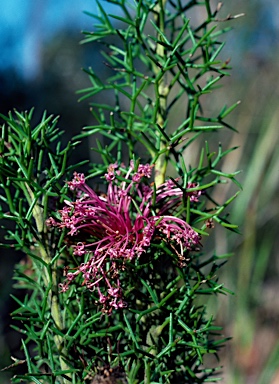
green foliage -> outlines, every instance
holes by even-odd
[[[138,143],[142,143],[141,155],[153,162],[157,169],[157,178],[159,185],[164,180],[167,163],[172,164],[182,177],[186,170],[179,164],[183,159],[183,155],[193,141],[204,132],[212,132],[225,126],[234,129],[224,121],[225,117],[236,107],[238,103],[229,108],[223,108],[215,117],[202,115],[202,99],[216,88],[222,77],[228,75],[228,64],[217,57],[224,45],[218,38],[228,29],[220,30],[214,22],[217,10],[213,12],[208,0],[204,3],[190,2],[186,5],[176,2],[165,2],[141,1],[137,5],[129,1],[107,1],[119,5],[119,14],[124,16],[110,16],[122,22],[115,28],[99,3],[99,16],[92,15],[98,23],[93,32],[85,32],[85,43],[99,41],[105,46],[102,52],[106,64],[111,70],[112,76],[103,80],[92,68],[87,71],[93,86],[80,91],[82,100],[95,96],[104,97],[114,96],[112,105],[93,102],[91,111],[98,124],[84,128],[83,136],[99,132],[112,141],[107,150],[111,157],[113,148],[121,151],[122,146],[128,149],[130,159]],[[187,15],[190,10],[196,12],[196,18],[199,19],[199,12],[206,12],[204,19],[192,26]],[[180,105],[186,105],[180,109],[177,116],[177,111]]]
[[[7,117],[1,115],[6,124],[2,125],[2,135],[0,145],[0,180],[4,193],[1,197],[1,218],[17,224],[17,231],[8,233],[8,239],[12,241],[14,246],[22,250],[25,246],[29,247],[37,236],[45,230],[45,221],[48,216],[49,199],[65,194],[65,186],[62,178],[68,175],[78,166],[74,164],[69,165],[69,156],[77,142],[69,142],[65,149],[61,148],[60,136],[64,133],[57,128],[57,118],[44,114],[40,123],[34,127],[32,121],[33,110],[22,114],[16,111]]]
[[[69,142],[65,148],[61,148],[60,137],[64,133],[57,128],[57,118],[44,114],[39,124],[35,125],[32,121],[33,110],[28,113],[20,113],[16,111],[7,117],[1,115],[5,122],[2,129],[0,167],[1,195],[1,217],[5,231],[5,242],[1,247],[12,247],[25,253],[26,258],[23,264],[18,266],[16,276],[17,283],[16,287],[27,290],[32,293],[26,295],[23,302],[14,297],[20,307],[11,315],[14,319],[24,322],[24,328],[16,330],[28,336],[23,345],[29,372],[36,376],[44,363],[47,355],[52,368],[54,359],[50,353],[49,346],[57,348],[55,358],[59,360],[59,356],[62,320],[58,308],[58,302],[62,305],[61,297],[57,295],[59,274],[58,259],[65,247],[62,242],[63,236],[54,238],[47,233],[45,221],[52,209],[56,209],[65,197],[66,189],[63,178],[72,173],[78,164],[69,164],[69,157],[77,142]],[[35,365],[30,357],[26,344],[31,341],[36,341],[39,360]],[[49,344],[50,334],[56,343]]]
[[[17,288],[26,289],[24,301],[14,297],[20,307],[12,313],[13,320],[21,320],[22,326],[15,328],[25,336],[22,345],[26,361],[26,375],[16,375],[12,382],[26,381],[38,383],[97,382],[97,377],[104,379],[110,371],[111,382],[147,383],[203,383],[217,381],[218,367],[206,366],[205,357],[210,354],[218,356],[218,350],[227,339],[214,324],[214,318],[207,315],[205,306],[196,304],[197,296],[224,294],[229,292],[218,280],[217,273],[227,255],[218,256],[199,251],[194,255],[186,253],[187,265],[181,268],[177,264],[176,251],[163,242],[154,242],[145,254],[133,263],[126,263],[121,278],[125,287],[125,298],[129,304],[126,309],[114,311],[111,316],[104,315],[96,304],[97,295],[77,283],[72,285],[66,293],[59,293],[59,285],[63,280],[63,268],[76,268],[80,263],[72,253],[70,240],[65,231],[49,230],[44,221],[60,209],[64,199],[69,200],[70,193],[63,183],[80,164],[70,164],[70,156],[78,140],[100,133],[106,141],[106,147],[98,139],[96,149],[104,164],[93,164],[90,177],[102,175],[109,164],[126,160],[142,158],[155,166],[155,188],[164,182],[167,172],[180,178],[176,182],[185,193],[194,190],[202,190],[203,196],[199,202],[184,201],[178,214],[205,237],[214,222],[236,232],[237,226],[229,222],[227,208],[237,194],[222,202],[215,202],[211,196],[212,187],[230,180],[239,186],[234,173],[221,172],[222,159],[234,149],[223,150],[221,143],[216,152],[211,152],[207,140],[201,151],[198,164],[189,165],[186,154],[189,148],[202,135],[227,127],[234,129],[223,120],[238,104],[222,109],[217,116],[203,115],[202,100],[209,96],[223,76],[228,75],[228,64],[217,58],[224,44],[218,39],[227,29],[216,28],[215,18],[218,10],[212,11],[210,2],[188,1],[184,6],[180,1],[174,2],[141,0],[137,3],[123,0],[107,2],[119,6],[119,15],[107,15],[99,2],[99,15],[91,15],[98,24],[93,32],[85,32],[85,43],[99,41],[104,45],[103,55],[112,75],[104,80],[91,69],[87,70],[92,86],[81,91],[83,99],[98,97],[98,101],[91,102],[95,125],[88,127],[62,150],[60,138],[62,133],[56,128],[57,119],[44,115],[41,122],[32,128],[32,113],[15,113],[3,118],[0,165],[1,197],[1,217],[4,223],[12,222],[12,229],[6,224],[6,243],[2,246],[13,246],[27,254],[26,261],[17,267],[15,278]],[[197,16],[194,24],[187,15],[190,11]],[[113,102],[101,103],[101,97],[113,98]],[[186,189],[189,182],[197,184],[191,189]]]

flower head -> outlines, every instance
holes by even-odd
[[[123,299],[123,294],[120,283],[120,272],[124,267],[126,261],[130,261],[141,256],[150,245],[154,236],[172,244],[177,251],[180,261],[183,260],[183,254],[185,250],[193,250],[199,244],[199,235],[183,220],[173,215],[182,200],[183,192],[172,180],[168,181],[155,190],[143,180],[151,177],[153,167],[148,164],[139,164],[136,170],[132,162],[128,169],[119,169],[117,164],[110,165],[105,176],[108,183],[107,194],[99,195],[86,184],[84,175],[75,173],[72,181],[68,183],[71,189],[77,191],[78,198],[72,202],[67,200],[63,209],[59,211],[60,220],[48,219],[48,225],[68,229],[68,235],[72,236],[78,240],[73,246],[73,254],[79,257],[87,257],[88,261],[84,262],[73,272],[66,272],[66,280],[61,288],[64,292],[77,275],[82,274],[86,288],[97,291],[104,311],[110,314],[113,308],[122,308],[126,305]],[[105,292],[101,288],[101,281],[106,287]],[[193,200],[189,194],[191,201],[197,201],[198,193]],[[116,177],[121,175],[121,181]],[[190,184],[188,188],[194,188]]]

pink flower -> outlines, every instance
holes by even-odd
[[[185,250],[195,250],[201,237],[183,219],[173,216],[182,202],[183,192],[171,179],[162,185],[156,191],[143,179],[151,177],[153,166],[139,164],[137,169],[132,161],[128,169],[119,169],[117,164],[110,165],[105,176],[108,186],[106,195],[99,195],[87,185],[83,174],[74,173],[74,179],[68,183],[71,190],[78,190],[77,199],[72,202],[67,200],[63,209],[59,211],[60,222],[51,218],[47,220],[47,225],[68,229],[68,235],[75,237],[77,241],[73,248],[73,254],[79,257],[89,256],[88,261],[82,264],[74,273],[70,272],[66,274],[67,279],[61,287],[62,291],[67,290],[69,284],[81,273],[86,287],[97,292],[99,297],[99,302],[103,307],[103,311],[110,314],[113,309],[126,307],[120,283],[120,272],[124,267],[126,261],[130,261],[141,256],[150,246],[156,234],[156,239],[164,240],[176,250],[180,265],[183,264]],[[190,201],[197,201],[199,193],[185,193],[190,197]],[[103,283],[106,287],[105,291],[100,288]],[[193,188],[194,184],[189,184],[187,188]],[[121,175],[121,182],[117,177]]]

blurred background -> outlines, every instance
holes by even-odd
[[[234,255],[223,269],[220,279],[236,295],[220,298],[209,303],[209,313],[217,314],[217,323],[224,327],[224,335],[234,337],[222,351],[220,364],[224,366],[223,384],[279,384],[279,260],[278,256],[279,242],[278,230],[279,212],[279,51],[279,0],[228,1],[224,0],[221,15],[245,13],[245,17],[237,18],[229,23],[234,29],[226,35],[226,45],[222,53],[223,60],[231,58],[232,76],[224,80],[224,88],[210,98],[210,106],[214,112],[214,97],[230,105],[241,99],[241,103],[228,120],[240,133],[224,130],[221,139],[228,147],[239,146],[238,150],[229,155],[223,166],[223,170],[244,170],[237,179],[243,183],[243,191],[231,208],[231,220],[240,224],[241,236],[227,235],[216,226],[212,233],[214,237],[214,247],[218,254],[234,251]],[[91,66],[101,71],[106,69],[99,57],[98,47],[93,45],[80,45],[81,29],[93,31],[93,19],[84,14],[83,10],[96,12],[95,0],[72,1],[66,0],[9,0],[0,4],[0,112],[5,115],[14,108],[24,110],[35,107],[35,121],[39,119],[45,109],[53,115],[61,115],[59,126],[65,131],[65,142],[74,134],[79,133],[82,127],[93,123],[87,100],[79,104],[76,90],[90,86],[87,76],[81,69]],[[0,255],[0,355],[1,367],[11,364],[10,355],[16,356],[20,343],[9,326],[9,314],[15,304],[11,299],[13,266],[20,256],[2,249]],[[90,145],[86,143],[77,154],[78,161],[90,157]],[[230,186],[222,189],[217,198],[226,199],[231,195]],[[0,372],[0,383],[9,383],[9,373]],[[113,11],[112,6],[108,4],[109,12]]]

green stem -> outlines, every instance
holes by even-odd
[[[167,102],[167,97],[169,93],[169,88],[166,84],[165,80],[165,76],[161,76],[159,82],[155,86],[157,87],[156,91],[156,95],[159,99],[156,120],[156,124],[163,128],[165,123],[166,118]],[[168,152],[164,150],[168,145],[162,137],[162,136],[159,132],[159,145],[158,152],[162,152],[158,158],[155,165],[155,181],[156,187],[164,183],[167,165],[167,160]],[[160,0],[158,4],[154,9],[157,13],[154,18],[160,30],[164,33],[165,23],[165,12],[166,0]],[[163,45],[157,44],[156,51],[157,55],[163,58],[165,55],[165,49]],[[161,70],[158,66],[154,65],[153,67],[156,77]],[[159,36],[156,37],[159,39]]]
[[[57,292],[57,285],[58,287],[56,268],[56,262],[55,265],[51,266],[51,277],[48,268],[44,268],[43,278],[45,287],[48,287],[50,283],[52,287],[49,291],[48,297],[48,301],[51,311],[51,315],[53,320],[56,327],[59,331],[63,331],[64,327],[61,313],[62,313],[59,303]],[[44,211],[42,207],[36,202],[33,209],[33,215],[36,225],[38,233],[43,234],[46,230],[44,216]],[[54,341],[55,345],[59,354],[59,359],[62,372],[71,369],[63,359],[62,356],[67,356],[67,350],[63,347],[64,339],[59,335],[54,335]],[[43,260],[50,266],[51,259],[46,248],[41,244],[39,244],[39,253]],[[28,196],[26,196],[27,200],[31,202],[35,199],[34,194],[29,185],[25,183],[26,190],[28,191]],[[69,380],[66,379],[62,379],[62,383],[69,384]],[[70,373],[68,375],[71,381]]]
[[[145,360],[144,363],[145,361],[145,369],[144,380],[144,384],[150,384],[150,364],[149,362]]]

